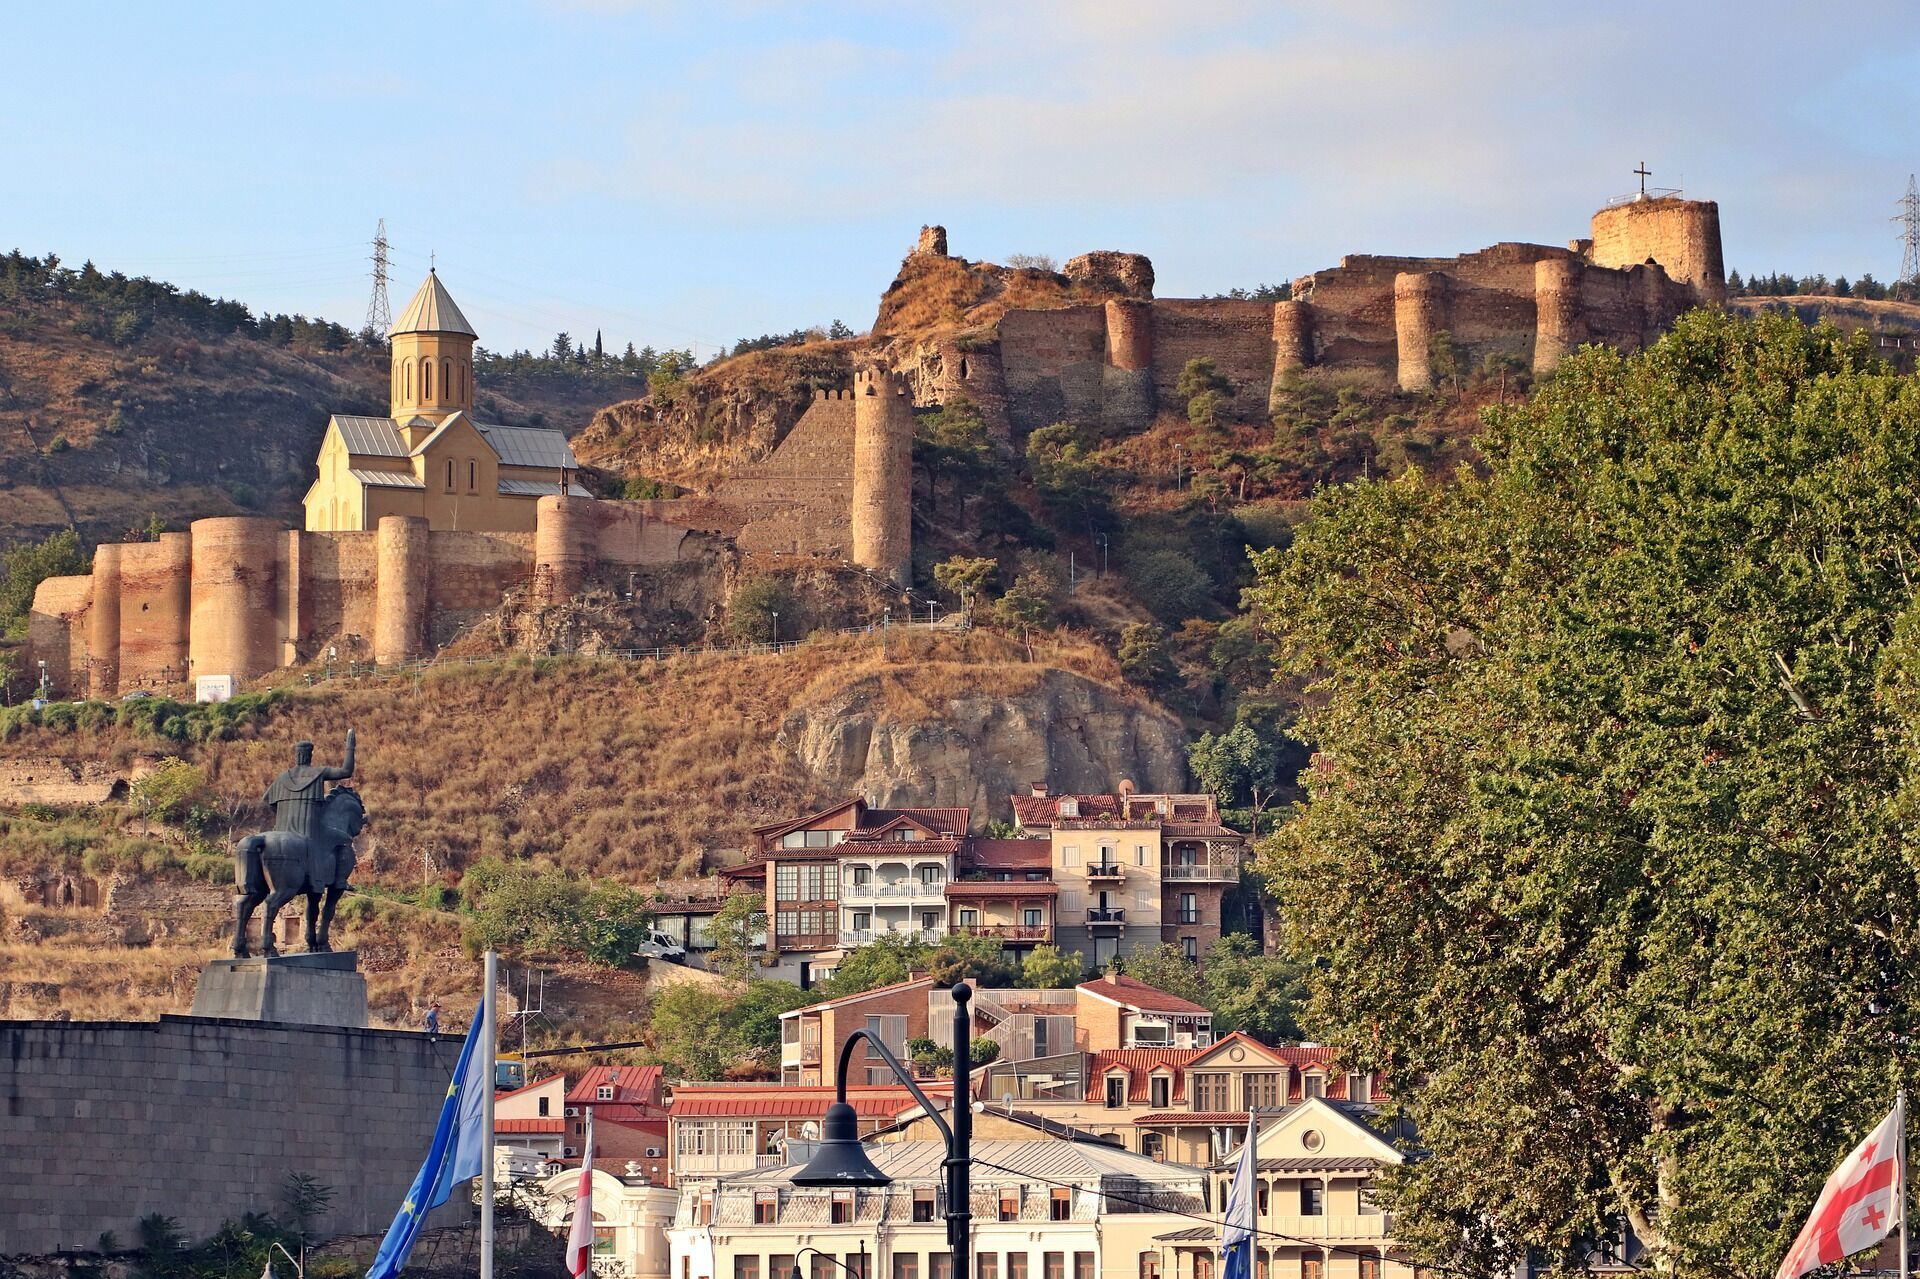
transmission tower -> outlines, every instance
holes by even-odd
[[[1892,220],[1902,224],[1902,237],[1904,245],[1903,261],[1899,278],[1901,282],[1920,285],[1920,185],[1916,185],[1915,177],[1910,174],[1909,187],[1899,203],[1903,211]]]
[[[387,290],[388,278],[388,242],[385,230],[384,218],[380,218],[372,246],[372,288],[367,316],[367,327],[379,338],[385,338],[392,324]]]

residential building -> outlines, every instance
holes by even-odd
[[[1076,987],[1076,1016],[1090,1052],[1121,1048],[1203,1048],[1212,1043],[1212,1012],[1203,1006],[1168,993],[1124,974],[1111,974]]]
[[[1052,794],[1047,784],[1035,784],[1028,795],[1010,797],[1016,821],[1023,834],[1048,839],[1052,877],[1059,888],[1055,914],[1055,945],[1082,953],[1092,968],[1106,968],[1113,959],[1167,943],[1198,962],[1221,934],[1225,891],[1239,882],[1244,855],[1245,837],[1221,824],[1214,797],[1204,794],[1142,794],[1123,781],[1114,794]]]
[[[548,1164],[577,1165],[584,1155],[588,1113],[593,1115],[595,1159],[623,1164],[632,1161],[654,1179],[664,1181],[668,1173],[667,1151],[669,1131],[663,1073],[659,1066],[592,1066],[570,1076],[556,1073],[514,1090],[495,1094],[495,1140],[510,1156],[514,1169],[534,1169]]]
[[[1049,845],[1045,839],[968,838],[963,849],[959,872],[948,886],[949,930],[998,937],[1010,959],[1018,960],[1036,945],[1053,943],[1055,908],[1060,889],[1053,877]]]
[[[929,998],[936,984],[930,976],[918,975],[909,980],[782,1013],[781,1081],[788,1084],[831,1087],[837,1083],[840,1049],[856,1030],[866,1030],[906,1065],[908,1040],[929,1036]],[[885,1086],[896,1078],[869,1042],[858,1046],[850,1063],[853,1083]],[[942,990],[940,994],[950,1011],[952,997]]]
[[[674,1190],[628,1165],[596,1166],[590,1178],[594,1240],[590,1266],[595,1279],[670,1279],[671,1272],[666,1233],[673,1221],[679,1198]],[[580,1178],[577,1170],[570,1169],[554,1174],[546,1174],[526,1182],[533,1192],[526,1197],[536,1219],[563,1238],[570,1229]]]
[[[795,1167],[768,1168],[703,1184],[683,1184],[668,1239],[673,1279],[787,1279],[798,1260],[807,1279],[839,1279],[846,1273],[836,1259],[868,1279],[954,1279],[946,1232],[945,1145],[938,1140],[870,1141],[867,1154],[892,1184],[856,1190],[794,1186]],[[1009,1139],[975,1135],[972,1191],[974,1279],[1141,1279],[1144,1257],[1159,1258],[1166,1250],[1156,1239],[1204,1214],[1206,1171],[1150,1161],[1107,1145],[1046,1134]]]
[[[671,1175],[677,1185],[784,1165],[796,1144],[817,1141],[825,1111],[835,1098],[835,1087],[766,1083],[700,1083],[676,1085],[669,1108]],[[863,1134],[887,1127],[918,1104],[904,1087],[850,1085],[847,1094]],[[927,1080],[920,1085],[931,1097],[952,1096],[950,1080]]]
[[[559,1163],[567,1152],[567,1080],[564,1075],[554,1074],[510,1091],[495,1092],[495,1144],[510,1151],[517,1167],[541,1168],[548,1163]]]

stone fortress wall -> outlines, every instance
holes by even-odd
[[[156,1211],[178,1218],[184,1235],[198,1240],[247,1210],[276,1211],[278,1191],[289,1173],[309,1173],[336,1193],[318,1227],[322,1235],[384,1233],[428,1149],[462,1041],[459,1036],[165,1016],[157,1022],[0,1022],[0,1163],[14,1174],[0,1181],[0,1254],[48,1254],[93,1243],[104,1230],[134,1241],[140,1217]],[[457,1199],[428,1217],[431,1225],[455,1225],[474,1210]]]
[[[1545,373],[1582,343],[1599,342],[1630,350],[1656,340],[1684,310],[1725,301],[1717,204],[1663,196],[1611,206],[1594,214],[1590,237],[1562,247],[1508,242],[1448,259],[1356,255],[1294,281],[1291,300],[1273,303],[1225,299],[1152,299],[1152,265],[1136,255],[1100,253],[1066,264],[1069,279],[1086,273],[1088,259],[1098,259],[1098,277],[1141,293],[1095,305],[1007,312],[997,323],[997,343],[947,343],[923,363],[914,389],[919,403],[940,403],[962,393],[980,404],[990,423],[1017,435],[1060,420],[1135,430],[1150,421],[1157,406],[1174,403],[1178,377],[1189,358],[1209,357],[1234,384],[1239,412],[1263,417],[1282,378],[1299,369],[1320,368],[1381,379],[1410,392],[1431,386],[1433,338],[1444,331],[1465,366],[1499,353]]]

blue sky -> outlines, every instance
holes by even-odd
[[[171,280],[269,308],[359,323],[366,311],[368,239],[383,216],[395,249],[396,311],[436,251],[443,276],[490,347],[543,346],[557,329],[666,346],[717,343],[841,318],[861,331],[922,222],[945,223],[953,252],[975,258],[1122,248],[1151,255],[1165,297],[1294,277],[1354,252],[1458,253],[1504,239],[1564,243],[1645,159],[1659,184],[1720,201],[1729,267],[1894,277],[1900,264],[1893,205],[1920,158],[1920,7],[1866,0],[1826,11],[1782,3],[1618,3],[1608,6],[1348,0],[1336,5],[1209,0],[1007,4],[570,2],[441,4],[117,4],[14,7],[0,21],[11,55],[0,92],[0,244]]]

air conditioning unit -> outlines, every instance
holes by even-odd
[[[564,1117],[569,1118],[575,1118],[579,1116],[579,1109],[576,1107],[569,1106],[564,1108]]]

